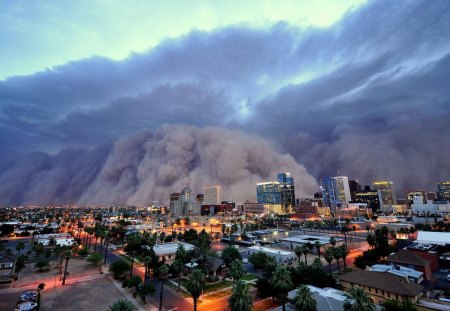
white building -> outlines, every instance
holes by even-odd
[[[180,192],[178,200],[170,200],[170,212],[173,217],[192,216],[197,216],[201,214],[201,202],[198,201],[196,197],[192,192],[192,191],[187,184],[186,187]]]
[[[429,214],[449,214],[450,212],[450,203],[446,202],[435,202],[431,201],[431,200],[426,203],[423,203],[423,201],[421,197],[417,196],[413,198],[413,202],[411,205],[411,209],[414,214],[424,215]]]
[[[314,246],[317,240],[322,246],[326,246],[330,243],[329,241],[330,237],[324,236],[303,235],[299,236],[294,236],[281,239],[281,245],[289,249],[293,250],[298,246],[302,247],[300,246],[306,245],[309,243]],[[335,237],[337,243],[342,241],[342,239]],[[315,247],[312,247],[312,252],[316,251]]]
[[[204,187],[204,204],[207,205],[217,205],[221,203],[221,194],[222,188],[220,185],[206,187]]]
[[[248,247],[246,250],[249,256],[255,253],[260,253],[260,252],[264,253],[269,256],[274,258],[277,263],[286,263],[292,261],[296,258],[296,256],[294,252],[272,248],[255,245],[255,246]]]
[[[422,231],[418,231],[417,238],[417,243],[422,244],[430,244],[441,245],[445,246],[446,245],[450,245],[450,232],[438,232]]]
[[[337,176],[332,178],[335,179],[336,185],[336,195],[339,200],[342,204],[342,205],[347,204],[351,201],[351,196],[349,186],[348,177],[344,176]]]
[[[382,272],[389,273],[403,277],[404,277],[408,278],[410,282],[413,282],[419,284],[423,281],[423,272],[418,271],[413,269],[397,265],[390,265],[376,264],[371,267],[368,267],[367,270],[377,272]]]
[[[194,246],[190,244],[181,242],[170,242],[168,243],[158,244],[153,247],[154,252],[158,256],[160,261],[164,261],[166,264],[170,264],[174,261],[175,257],[175,254],[179,246],[181,245],[184,247],[185,251],[189,251],[194,249]]]

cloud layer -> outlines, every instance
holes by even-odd
[[[450,3],[446,1],[374,1],[344,16],[342,20],[327,28],[298,28],[282,22],[267,29],[255,29],[238,26],[229,27],[210,32],[192,32],[183,37],[167,40],[149,52],[133,55],[123,61],[113,61],[99,57],[77,61],[29,76],[13,77],[0,82],[0,150],[0,178],[21,189],[21,185],[34,183],[26,177],[31,173],[10,159],[35,151],[58,153],[54,158],[42,152],[24,157],[31,169],[38,171],[61,156],[61,174],[66,174],[64,160],[83,164],[87,172],[80,181],[89,188],[53,190],[44,201],[68,201],[80,198],[82,203],[99,202],[96,192],[114,200],[134,202],[150,198],[138,193],[149,193],[159,200],[161,191],[157,185],[131,174],[133,182],[122,179],[102,179],[110,162],[133,161],[127,158],[111,160],[111,142],[122,136],[128,137],[115,142],[114,149],[124,141],[128,141],[141,158],[156,156],[145,148],[146,136],[152,137],[172,127],[159,128],[164,124],[181,124],[195,126],[193,132],[211,131],[224,139],[217,127],[237,129],[268,141],[268,148],[273,155],[287,152],[316,178],[326,175],[345,174],[366,184],[375,179],[392,179],[400,192],[411,187],[435,190],[436,181],[450,178],[450,91],[447,85],[450,78]],[[22,196],[1,182],[0,189],[4,202],[28,202],[38,195],[31,192]],[[215,181],[215,173],[205,163],[204,177],[193,172],[192,182]],[[125,183],[128,190],[119,199],[100,190],[122,188]],[[268,177],[267,173],[258,175],[253,173],[235,183],[248,178],[248,183],[255,183],[254,177]],[[151,169],[148,173],[153,180],[162,173]],[[143,134],[132,134],[144,128],[149,130]],[[73,153],[64,149],[69,147],[79,151]],[[314,191],[306,186],[306,195]],[[202,135],[190,134],[198,140]],[[253,185],[249,197],[255,194]],[[283,168],[273,166],[274,172]],[[236,192],[230,188],[230,195]]]

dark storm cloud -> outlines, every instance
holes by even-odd
[[[118,201],[136,202],[166,195],[156,183],[155,176],[165,176],[165,186],[181,186],[179,176],[170,165],[180,167],[179,158],[173,158],[176,164],[160,163],[162,159],[143,145],[172,127],[159,128],[164,124],[179,124],[236,128],[264,137],[273,142],[266,148],[274,148],[273,155],[287,151],[316,177],[341,173],[368,183],[374,179],[392,179],[399,189],[415,186],[432,190],[436,181],[449,178],[450,139],[449,106],[450,92],[447,85],[450,78],[450,3],[446,1],[374,1],[348,14],[339,22],[328,28],[299,29],[281,22],[268,29],[258,30],[241,27],[230,27],[210,32],[193,32],[183,37],[166,41],[146,53],[132,55],[124,61],[113,61],[98,57],[69,63],[31,76],[11,78],[0,82],[0,148],[4,151],[0,160],[21,152],[37,150],[53,152],[67,146],[90,147],[70,154],[74,158],[62,157],[60,162],[43,154],[37,155],[36,172],[45,171],[48,161],[61,163],[60,168],[51,168],[51,182],[47,182],[50,194],[43,201],[79,200],[84,203],[98,202],[107,189],[121,189]],[[12,190],[24,179],[24,184],[33,184],[37,175],[30,161],[24,173],[18,161],[13,167],[2,165],[0,180],[11,180],[0,186],[1,194],[12,193],[7,201],[31,202],[45,188],[29,191],[22,197]],[[83,176],[72,190],[54,188],[59,181],[66,181],[70,173],[64,171],[64,160],[76,162],[77,155],[88,158],[82,167],[93,166],[92,173]],[[257,178],[268,176],[267,172],[242,176],[234,182],[230,173],[241,175],[230,168],[216,180],[214,170],[197,170],[206,175],[204,182],[216,181],[241,184],[245,178],[253,185]],[[95,146],[126,135],[116,142],[114,152]],[[151,155],[154,159],[144,178],[138,168]],[[118,175],[110,172],[110,163],[115,168],[125,162],[131,168]],[[186,130],[193,138],[201,140],[207,135],[200,129]],[[241,137],[241,132],[233,132],[238,142],[249,145],[251,139]],[[218,140],[229,139],[219,130],[209,128]],[[254,166],[262,169],[255,156],[242,167]],[[122,143],[132,152],[126,158]],[[151,131],[127,136],[143,128]],[[165,167],[167,176],[153,168]],[[214,167],[203,160],[198,162],[208,168]],[[192,173],[199,180],[203,180],[200,174]],[[275,165],[272,159],[265,164]]]

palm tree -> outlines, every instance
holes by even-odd
[[[243,281],[236,281],[232,288],[232,293],[228,301],[231,311],[252,311],[252,304],[253,300],[248,288]]]
[[[119,299],[111,306],[110,307],[110,311],[132,311],[136,310],[136,307],[129,301],[125,299]]]
[[[336,244],[336,239],[333,237],[332,236],[329,240],[331,246],[334,248]]]
[[[163,264],[159,269],[159,278],[161,283],[160,292],[159,311],[162,311],[163,291],[164,287],[164,283],[167,278],[169,270],[169,267],[165,264]]]
[[[302,284],[298,287],[297,292],[293,300],[294,304],[295,310],[300,311],[316,311],[317,309],[316,301],[314,299],[310,290],[308,286]]]
[[[298,258],[299,262],[301,261],[301,257],[303,253],[302,252],[302,247],[298,246],[294,249],[294,251],[295,253]]]
[[[341,257],[341,252],[340,248],[333,248],[333,254],[334,260],[335,258],[337,263],[338,269],[339,273],[340,271],[340,267],[339,260]]]
[[[320,261],[321,251],[321,245],[319,241],[316,241],[314,244],[315,247],[318,255]]]
[[[366,238],[367,243],[368,241],[369,246],[371,246],[373,250],[375,246],[376,246],[377,242],[375,237],[373,236],[375,235],[369,234]]]
[[[340,253],[341,257],[343,260],[344,264],[344,268],[345,270],[347,269],[346,264],[346,258],[349,253],[350,252],[346,249],[345,245],[342,245],[338,248],[340,248]]]
[[[67,273],[67,269],[68,263],[71,257],[71,253],[70,251],[66,251],[64,254],[64,257],[66,261],[65,264],[65,268],[64,272],[62,285],[65,285],[65,282]]]
[[[194,306],[194,311],[198,310],[197,309],[197,301],[201,294],[205,285],[204,277],[203,273],[199,270],[195,269],[190,276],[187,283],[186,288],[193,298]]]
[[[240,280],[245,274],[245,271],[243,267],[242,261],[238,259],[237,259],[233,261],[230,268],[230,273],[233,278],[234,281],[236,282]]]
[[[271,279],[271,283],[275,291],[277,292],[282,304],[282,307],[283,311],[285,311],[285,306],[287,299],[288,292],[292,289],[293,285],[289,270],[286,267],[282,266],[277,266],[277,267]]]
[[[302,245],[301,249],[303,254],[305,258],[305,263],[307,267],[308,264],[307,259],[307,255],[309,252],[309,247],[305,244],[303,245]]]
[[[178,291],[180,290],[181,276],[183,264],[187,254],[183,245],[180,245],[177,249],[177,250],[175,254],[175,258],[177,262],[178,281]]]
[[[16,250],[18,251],[18,256],[17,254],[18,258],[20,255],[21,249],[22,251],[25,247],[25,244],[23,242],[19,242],[16,246]]]
[[[344,310],[347,311],[375,311],[375,307],[370,298],[364,291],[362,288],[358,287],[353,287],[353,286],[348,290],[347,295],[347,299],[344,305]]]
[[[334,248],[331,247],[327,248],[324,254],[324,257],[327,262],[329,267],[329,272],[331,276],[331,264],[334,258],[333,255],[333,249]]]

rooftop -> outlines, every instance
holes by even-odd
[[[403,277],[409,277],[417,279],[421,277],[423,274],[423,272],[417,271],[413,269],[408,268],[396,265],[387,265],[377,264],[370,267],[370,271],[377,272],[385,272],[390,273]]]
[[[409,283],[406,278],[398,276],[393,274],[381,272],[376,272],[365,270],[354,270],[350,272],[341,276],[340,281],[350,282],[359,285],[366,286],[378,289],[392,293],[397,294],[404,296],[414,297],[420,294],[423,289],[423,286],[413,283]]]
[[[153,249],[157,255],[160,255],[171,254],[175,253],[180,245],[184,245],[183,246],[187,252],[188,251],[194,248],[194,246],[190,244],[181,242],[170,242],[168,243],[158,244],[153,247]]]
[[[434,232],[422,231],[418,231],[417,237],[417,241],[418,243],[427,244],[434,244],[443,245],[450,244],[450,232]]]
[[[385,259],[387,260],[385,261],[399,264],[403,264],[417,266],[426,266],[430,264],[430,262],[418,256],[412,252],[406,249],[400,249],[399,251],[390,255]]]
[[[259,251],[272,254],[279,254],[287,256],[289,255],[293,255],[296,253],[288,251],[272,248],[255,245],[255,246],[248,247],[247,249],[251,249],[257,251]]]
[[[317,241],[319,241],[322,245],[331,243],[329,241],[330,238],[325,236],[304,235],[303,235],[299,236],[296,236],[284,238],[283,237],[282,241],[293,242],[306,244],[309,243],[313,244]],[[335,238],[337,242],[338,242],[343,240],[339,238]]]

